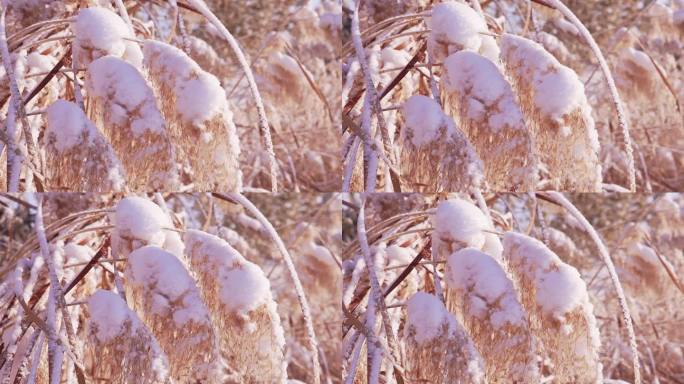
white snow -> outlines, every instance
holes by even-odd
[[[384,249],[387,257],[387,265],[392,266],[407,265],[412,261],[415,256],[415,252],[408,248],[403,247],[396,245],[392,245]]]
[[[56,59],[54,57],[47,55],[43,55],[37,52],[32,52],[27,55],[26,60],[26,64],[28,68],[27,75],[31,74],[50,72],[56,63]]]
[[[583,303],[588,301],[586,286],[579,273],[575,268],[565,263],[539,240],[514,232],[507,232],[504,236],[504,254],[511,265],[520,265],[516,269],[517,273],[521,273],[528,279],[534,282],[536,289],[536,301],[542,311],[555,317],[560,318]]]
[[[145,246],[134,251],[129,255],[125,274],[129,283],[137,289],[144,290],[146,299],[152,301],[145,304],[154,314],[165,316],[171,315],[175,323],[180,326],[192,322],[206,325],[208,321],[208,311],[201,299],[195,282],[178,258],[174,255],[156,246]]]
[[[632,257],[636,257],[652,265],[656,266],[660,266],[660,261],[655,251],[650,247],[641,243],[632,243],[627,250],[628,255]]]
[[[447,258],[446,284],[465,293],[466,307],[470,315],[482,319],[489,315],[489,320],[494,327],[501,327],[507,324],[517,325],[525,322],[525,316],[521,304],[518,302],[513,284],[500,264],[492,257],[474,248],[463,248]]]
[[[225,92],[217,78],[209,73],[202,70],[189,56],[179,49],[173,46],[153,40],[146,40],[143,49],[145,60],[145,65],[152,71],[160,76],[160,80],[167,86],[174,90],[176,98],[176,108],[182,119],[195,125],[200,125],[222,113],[227,114],[232,120],[232,115],[228,108]]]
[[[493,61],[498,57],[498,48],[492,37],[484,34],[489,32],[485,20],[477,12],[467,5],[459,2],[447,1],[433,6],[428,24],[431,30],[428,40],[428,47],[435,60],[440,61],[450,54],[462,50],[469,50],[482,53]],[[437,46],[445,46],[439,50]]]
[[[85,8],[80,10],[73,25],[73,30],[76,37],[75,43],[84,48],[102,50],[103,54],[112,54],[121,57],[126,49],[123,37],[130,37],[130,32],[124,21],[115,13],[108,9],[101,7],[93,7],[91,8]]]
[[[410,131],[410,139],[412,144],[418,147],[428,144],[436,140],[439,136],[441,127],[447,126],[443,113],[440,106],[436,101],[429,97],[421,95],[414,95],[405,101],[402,107],[402,111],[406,124],[406,129],[401,132],[405,135]]]
[[[150,200],[141,197],[131,196],[123,199],[117,204],[114,221],[119,236],[126,238],[136,239],[141,241],[148,245],[163,245],[165,237],[162,227],[168,225],[169,220],[161,208]]]
[[[187,256],[196,271],[214,275],[215,281],[219,286],[220,299],[229,311],[246,316],[251,311],[271,301],[270,283],[261,269],[255,264],[248,261],[221,238],[198,230],[188,230],[184,237]]]
[[[130,123],[133,134],[141,135],[147,132],[162,132],[164,128],[164,121],[157,107],[154,94],[141,73],[133,65],[113,56],[108,56],[93,61],[88,67],[88,77],[86,83],[86,88],[91,95],[107,99],[111,106],[110,113],[110,120],[117,125],[124,126]],[[193,98],[197,102],[203,102],[201,98]]]
[[[487,58],[477,53],[468,51],[460,51],[449,56],[444,62],[443,66],[444,70],[443,83],[447,91],[468,94],[470,98],[468,104],[468,117],[475,119],[482,119],[486,111],[492,111],[488,120],[488,125],[496,132],[507,126],[513,128],[524,126],[522,114],[516,103],[510,85],[495,64]]]
[[[46,137],[54,139],[55,148],[59,151],[66,151],[80,144],[86,144],[83,139],[87,140],[92,137],[91,133],[97,128],[89,121],[84,113],[78,106],[71,102],[60,99],[51,104],[47,109],[47,120]]]
[[[134,37],[126,24],[117,14],[106,8],[100,7],[91,7],[80,10],[72,27],[75,36],[74,47],[80,65],[86,65],[102,56],[111,55],[125,59],[140,69],[142,56],[139,48],[136,43],[125,39]]]
[[[531,40],[505,33],[502,39],[502,52],[508,66],[521,67],[518,73],[524,73],[525,79],[531,82],[535,90],[534,95],[535,104],[543,114],[553,119],[559,120],[565,115],[579,108],[588,108],[583,85],[575,72],[562,64],[539,44]]]
[[[650,59],[647,54],[642,51],[637,50],[631,47],[627,47],[627,48],[623,50],[622,55],[624,57],[632,63],[636,65],[642,69],[648,71],[655,71],[655,67]]]
[[[441,334],[443,325],[448,325],[450,319],[450,315],[441,301],[434,295],[423,292],[417,292],[406,302],[407,316],[407,322],[406,326],[416,331],[414,338],[417,343],[425,343],[433,340]]]
[[[301,75],[301,70],[296,60],[292,57],[286,54],[279,52],[273,52],[269,57],[269,62],[280,67],[287,72],[293,75]]]
[[[489,229],[490,225],[488,219],[478,207],[467,201],[460,199],[450,199],[440,203],[437,207],[433,222],[435,233],[438,237],[450,241],[456,241],[461,243],[466,247],[471,247],[482,249],[486,241],[484,229]]]
[[[99,289],[88,300],[88,308],[90,315],[90,326],[96,328],[95,336],[102,342],[106,342],[122,334],[126,322],[130,323],[132,333],[142,324],[137,316],[127,305],[120,296],[113,292]]]

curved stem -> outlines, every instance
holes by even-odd
[[[250,90],[255,102],[259,119],[259,127],[264,138],[265,144],[269,157],[270,166],[271,188],[272,192],[278,192],[277,177],[277,168],[275,155],[268,122],[264,106],[252,72],[249,64],[237,41],[223,24],[209,9],[203,1],[199,0],[188,0],[188,3],[194,7],[217,28],[228,43],[236,56],[241,67],[244,72],[248,82]]]
[[[284,243],[273,226],[268,220],[253,203],[240,193],[229,193],[225,199],[232,200],[238,203],[247,209],[260,222],[275,244],[282,256],[290,276],[293,281],[296,293],[302,312],[305,325],[307,331],[308,341],[312,356],[314,384],[320,384],[320,376],[321,370],[318,355],[318,343],[316,338],[309,306],[303,287],[299,278],[292,259]]]
[[[617,111],[619,125],[621,129],[627,156],[628,166],[629,188],[631,192],[636,192],[636,186],[635,165],[633,151],[627,117],[610,70],[606,61],[598,45],[590,33],[580,20],[576,17],[572,11],[559,0],[548,0],[548,2],[564,15],[569,21],[577,27],[582,37],[586,40],[599,62],[600,67],[607,81],[611,95]]]
[[[543,194],[547,196],[562,206],[576,218],[588,233],[598,248],[601,257],[608,270],[612,283],[616,291],[628,334],[630,347],[632,352],[634,376],[634,384],[640,384],[641,382],[639,357],[634,329],[630,312],[623,289],[620,282],[614,265],[607,249],[600,237],[593,227],[579,210],[562,194],[558,192],[544,192]]]

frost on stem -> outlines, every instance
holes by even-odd
[[[498,238],[495,234],[485,231],[492,231],[493,228],[489,220],[477,206],[463,199],[450,199],[440,203],[437,207],[433,221],[432,246],[436,261],[442,261],[455,252],[466,247],[471,247],[483,251],[497,260],[501,259],[502,246]]]
[[[206,190],[239,191],[242,187],[242,176],[239,166],[240,145],[233,119],[233,114],[229,108],[224,90],[216,77],[200,68],[198,64],[177,47],[148,39],[143,46],[145,68],[148,72],[163,115],[168,125],[167,128],[175,147],[180,149],[177,159],[189,167],[196,190]]]
[[[465,327],[473,339],[486,364],[487,379],[491,382],[539,382],[540,378],[536,362],[536,349],[526,314],[518,299],[513,283],[497,260],[483,252],[473,248],[464,248],[448,257],[445,278],[447,287],[446,294],[447,307]]]
[[[494,62],[472,51],[461,51],[452,54],[444,60],[442,81],[443,89],[442,94],[445,111],[455,119],[484,162],[485,177],[489,188],[496,191],[530,191],[535,189],[538,179],[537,161],[532,137],[523,119],[523,115],[516,101],[511,86]]]
[[[174,189],[179,185],[178,172],[174,152],[165,129],[165,122],[156,104],[154,93],[140,72],[130,64],[111,55],[94,61],[88,66],[86,86],[91,101],[90,116],[112,144],[123,163],[126,171],[129,187],[135,190],[151,190]]]
[[[285,344],[283,331],[275,302],[272,297],[270,283],[260,268],[255,264],[248,261],[225,241],[213,235],[197,230],[188,230],[184,236],[186,256],[198,281],[202,296],[209,309],[214,323],[220,336],[221,350],[230,368],[235,374],[231,379],[241,383],[255,383],[259,382],[284,383],[287,378],[287,363],[283,356]]]
[[[443,113],[438,103],[429,97],[421,95],[413,95],[403,104],[402,109],[405,125],[401,132],[401,158],[402,174],[412,186],[412,190],[425,192],[456,191],[466,192],[475,187],[480,187],[483,183],[483,165],[475,150],[464,134],[458,129],[451,118]]]
[[[107,141],[79,107],[74,103],[63,100],[57,100],[47,108],[47,127],[45,132],[46,148],[46,160],[51,166],[46,168],[46,182],[49,190],[68,190],[94,192],[104,192],[121,191],[125,185],[125,176],[121,164]]]
[[[406,371],[405,378],[411,382],[475,384],[484,383],[484,366],[482,358],[467,333],[452,314],[447,311],[443,304],[436,296],[423,292],[417,292],[407,302],[407,314],[404,332],[404,340],[406,360],[404,367]]]
[[[88,310],[89,314],[88,329],[87,355],[97,361],[92,367],[92,376],[110,383],[122,384],[134,382],[145,384],[167,383],[169,370],[168,361],[154,336],[138,317],[116,293],[104,290],[97,290],[88,300]]]
[[[125,22],[117,14],[106,8],[101,7],[81,8],[72,24],[71,28],[75,36],[73,47],[74,51],[74,57],[79,65],[86,66],[98,58],[110,55],[123,59],[139,69],[142,67],[142,52],[137,43],[125,39],[131,39],[135,37]]]
[[[153,245],[161,247],[179,257],[183,255],[183,244],[178,233],[172,230],[173,226],[169,218],[159,206],[148,199],[132,196],[123,199],[118,203],[112,220],[115,226],[112,236],[112,252],[114,256],[124,258],[137,249],[147,245]]]
[[[478,52],[492,61],[498,62],[499,49],[494,38],[486,34],[488,30],[486,22],[477,12],[467,5],[454,1],[446,1],[433,7],[427,24],[431,30],[428,39],[428,51],[434,62],[441,62],[453,53],[464,50]]]
[[[599,330],[593,312],[593,306],[589,300],[586,285],[575,268],[565,263],[539,240],[517,233],[509,232],[504,235],[504,257],[513,275],[521,295],[521,300],[529,315],[531,329],[541,343],[540,352],[549,358],[552,373],[558,383],[596,383],[602,381],[602,367],[599,356],[600,340]]]
[[[132,306],[141,317],[143,321],[154,334],[168,357],[171,369],[170,376],[177,382],[219,382],[221,377],[221,362],[217,338],[211,322],[209,312],[202,300],[196,283],[176,256],[156,246],[146,246],[136,250],[129,255],[125,272],[127,295],[131,297]]]
[[[502,38],[502,57],[508,74],[518,95],[519,104],[533,136],[535,151],[546,168],[553,189],[581,192],[600,192],[602,179],[601,166],[598,158],[599,148],[598,136],[584,90],[584,86],[574,71],[562,64],[539,44],[525,38],[505,33]]]

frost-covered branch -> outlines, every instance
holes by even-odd
[[[50,284],[46,311],[47,325],[48,353],[50,368],[50,384],[59,384],[61,380],[61,368],[63,356],[63,352],[62,348],[58,342],[57,315],[58,295],[60,294],[59,283],[53,257],[52,257],[47,240],[43,221],[42,202],[42,195],[39,195],[37,205],[35,221],[35,229],[42,256],[47,265]]]
[[[21,169],[21,155],[17,149],[16,136],[16,121],[19,107],[18,100],[20,96],[16,85],[16,81],[13,82],[14,76],[14,70],[7,42],[6,29],[6,22],[7,2],[3,1],[0,5],[2,8],[0,12],[0,52],[7,77],[10,79],[10,92],[11,92],[7,115],[5,120],[6,128],[7,149],[8,155],[7,172],[8,182],[7,186],[8,192],[18,192],[19,176]]]
[[[369,295],[368,304],[366,312],[367,316],[367,320],[366,325],[371,332],[369,336],[374,335],[373,331],[375,327],[375,312],[380,312],[382,317],[383,325],[388,340],[388,344],[395,360],[399,360],[396,338],[392,329],[390,320],[384,300],[383,292],[380,286],[377,274],[376,267],[368,242],[365,225],[365,204],[366,200],[364,196],[360,208],[357,221],[357,231],[359,243],[366,266],[371,287]],[[380,359],[374,363],[379,365],[381,360],[380,358],[382,351],[378,351],[375,355],[374,359]],[[374,341],[376,340],[369,340],[369,344]]]

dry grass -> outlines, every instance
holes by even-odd
[[[514,382],[515,373],[539,375],[521,382],[545,382],[588,383],[608,381],[678,383],[684,373],[681,362],[683,335],[677,324],[683,297],[678,276],[682,269],[682,197],[678,195],[627,195],[574,194],[566,196],[584,215],[603,240],[616,266],[618,280],[624,288],[636,336],[636,366],[614,282],[597,252],[595,239],[588,236],[573,214],[558,205],[552,193],[487,195],[486,200],[494,225],[491,229],[484,228],[474,212],[463,209],[450,211],[451,220],[440,219],[446,195],[406,194],[377,194],[368,196],[367,233],[371,247],[376,250],[376,269],[387,276],[382,285],[393,327],[403,332],[399,343],[403,353],[401,360],[390,362],[389,354],[384,356],[381,366],[394,365],[401,372],[404,382],[418,382],[422,378],[431,383],[469,381],[463,374],[444,380],[458,364],[446,366],[444,349],[450,342],[446,317],[461,325],[482,359],[487,382]],[[399,380],[381,370],[377,382],[366,378],[366,349],[354,337],[358,330],[356,320],[364,317],[368,288],[353,225],[360,196],[351,194],[344,217],[351,222],[343,226],[346,247],[343,258],[348,265],[343,282],[343,305],[347,309],[343,326],[345,375],[357,384]],[[434,297],[448,312],[422,310],[411,315],[412,300],[400,293],[405,290]],[[502,247],[485,248],[484,233],[503,238]],[[384,249],[403,247],[411,256],[407,258],[387,257]],[[426,217],[433,216],[434,229],[415,231],[426,226]],[[434,336],[426,343],[418,343],[416,337],[421,334]],[[512,324],[505,321],[516,314],[520,322]],[[381,344],[386,340],[381,329],[377,334]],[[461,217],[454,212],[469,212]],[[462,193],[457,199],[468,199]]]
[[[0,324],[6,342],[0,346],[0,371],[12,380],[24,380],[34,370],[40,383],[46,382],[49,374],[67,381],[75,379],[75,364],[83,373],[87,383],[105,377],[114,382],[167,382],[166,374],[176,382],[241,383],[284,382],[288,379],[314,382],[312,357],[297,298],[289,276],[274,257],[276,246],[239,206],[204,195],[166,195],[164,211],[146,198],[105,195],[55,194],[45,194],[46,236],[63,290],[67,312],[73,321],[74,339],[58,332],[55,350],[63,347],[64,357],[60,363],[48,357],[46,343],[38,338],[45,330],[45,318],[50,309],[48,275],[32,229],[34,205],[12,195],[2,195],[0,217],[10,230],[1,232],[0,303],[10,310]],[[301,270],[310,270],[325,262],[331,281],[339,281],[339,267],[335,259],[339,249],[339,206],[332,197],[281,195],[256,196],[254,201],[279,228]],[[311,316],[320,347],[320,380],[339,383],[339,363],[336,355],[340,338],[334,327],[339,321],[339,311],[328,304],[335,293],[335,286],[318,283],[306,273],[302,273]],[[15,275],[20,283],[27,307],[20,306],[14,294]],[[300,255],[315,245],[320,248],[313,265]],[[227,242],[246,249],[243,256],[237,255]],[[96,299],[96,290],[104,290],[110,301]],[[260,286],[259,290],[238,291],[255,282]],[[14,201],[25,209],[9,208],[7,203]],[[196,234],[193,239],[180,237],[179,232]],[[126,205],[121,201],[146,202]],[[61,314],[56,314],[57,325],[61,323]],[[234,255],[236,263],[227,263]],[[24,368],[5,371],[13,366]],[[215,236],[225,234],[225,241]],[[10,338],[7,329],[17,336]]]

